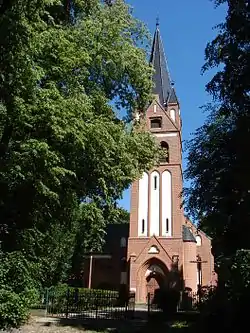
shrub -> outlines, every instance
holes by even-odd
[[[0,329],[5,329],[9,328],[18,327],[26,321],[28,317],[28,313],[29,305],[28,298],[22,295],[19,295],[9,290],[2,290],[4,289],[0,290]]]
[[[36,301],[38,296],[37,289],[35,285],[34,273],[36,269],[35,265],[27,261],[24,255],[20,252],[4,253],[0,251],[0,328],[20,327],[28,317],[29,313],[29,309]]]
[[[220,269],[219,282],[222,281],[214,292],[210,293],[206,300],[200,305],[200,314],[199,319],[196,324],[193,331],[201,332],[210,332],[215,329],[219,331],[231,333],[239,332],[243,332],[248,323],[248,315],[250,288],[250,250],[240,250],[230,257],[222,258],[220,262]]]
[[[180,294],[177,290],[173,289],[169,289],[165,290],[159,290],[159,291],[155,296],[155,302],[158,306],[163,311],[164,315],[167,315],[171,317],[172,315],[176,313],[177,309],[178,301],[179,303]]]
[[[87,310],[96,309],[94,308],[100,307],[115,306],[117,303],[120,294],[116,291],[104,290],[93,289],[79,288],[68,287],[65,283],[57,286],[53,287],[47,289],[48,296],[47,297],[48,304],[47,309],[49,313],[64,313],[68,310],[68,311]],[[44,299],[46,298],[44,295]]]

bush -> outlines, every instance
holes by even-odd
[[[168,289],[166,290],[159,290],[158,293],[155,294],[155,302],[158,306],[163,312],[165,316],[167,315],[170,317],[174,315],[177,311],[177,306],[180,298],[180,294],[177,290],[173,289]]]
[[[9,290],[2,290],[4,289],[0,290],[0,329],[5,329],[9,328],[18,327],[26,321],[28,317],[29,303],[27,298]]]
[[[216,329],[217,331],[232,333],[239,332],[243,332],[248,325],[248,321],[250,286],[250,250],[240,250],[230,257],[221,259],[219,269],[220,267],[219,282],[222,280],[224,282],[219,284],[216,290],[209,294],[209,297],[200,305],[200,316],[193,330],[199,332],[201,331],[205,333]]]
[[[36,301],[38,297],[38,293],[35,284],[34,272],[36,271],[36,266],[28,261],[23,254],[19,252],[6,253],[0,252],[0,328],[5,328],[18,327],[25,322],[29,315],[29,309]]]
[[[48,305],[47,309],[49,313],[64,313],[68,310],[70,311],[72,310],[77,311],[78,309],[82,311],[85,310],[90,310],[99,307],[115,306],[119,298],[119,294],[117,291],[103,290],[94,289],[78,288],[68,287],[65,283],[57,286],[46,289],[48,294],[47,297]],[[46,299],[45,292],[43,299]]]

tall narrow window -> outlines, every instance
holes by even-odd
[[[139,181],[139,188],[138,217],[138,234],[139,238],[140,236],[144,237],[148,232],[147,228],[148,214],[148,204],[149,184],[149,177],[147,173],[144,173],[142,178]],[[142,225],[144,219],[144,228]],[[143,233],[142,231],[143,228]]]
[[[149,214],[150,226],[149,235],[151,236],[156,235],[154,236],[159,236],[160,224],[160,176],[159,172],[155,170],[151,173],[150,180],[150,210]],[[147,226],[145,228],[147,231]]]
[[[142,219],[142,234],[144,234],[145,230],[145,221],[146,220]]]
[[[154,176],[154,190],[158,189],[157,188],[157,176]]]
[[[166,218],[166,233],[170,232],[169,231],[169,220],[170,219]]]
[[[171,109],[170,111],[170,115],[171,119],[175,122],[176,118],[175,117],[175,113],[176,113],[175,109]]]
[[[162,194],[162,202],[161,207],[162,211],[161,214],[162,218],[161,219],[162,223],[162,227],[161,232],[162,230],[162,236],[171,237],[172,235],[172,189],[171,174],[169,170],[165,170],[162,174],[162,180],[161,184]]]
[[[165,162],[169,163],[169,147],[167,142],[163,141],[161,143],[161,147],[163,151],[163,155],[160,160],[161,163],[165,163]]]

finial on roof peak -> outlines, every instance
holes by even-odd
[[[159,20],[159,15],[157,15],[156,20],[156,27],[159,27],[160,23],[159,24],[160,18]]]

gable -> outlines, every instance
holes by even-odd
[[[152,236],[145,245],[141,251],[138,255],[135,260],[135,262],[143,262],[156,254],[157,254],[161,255],[158,257],[164,262],[165,262],[167,267],[170,268],[172,263],[172,259],[171,258],[165,249],[157,238],[158,237]],[[165,258],[164,259],[164,260],[161,259]],[[152,251],[155,250],[157,251]]]
[[[166,111],[160,104],[157,100],[156,98],[150,105],[147,110],[146,113],[147,128],[153,133],[162,132],[173,132],[179,131],[177,126],[170,117]],[[151,120],[155,120],[153,119],[161,119],[161,128],[151,128]]]

